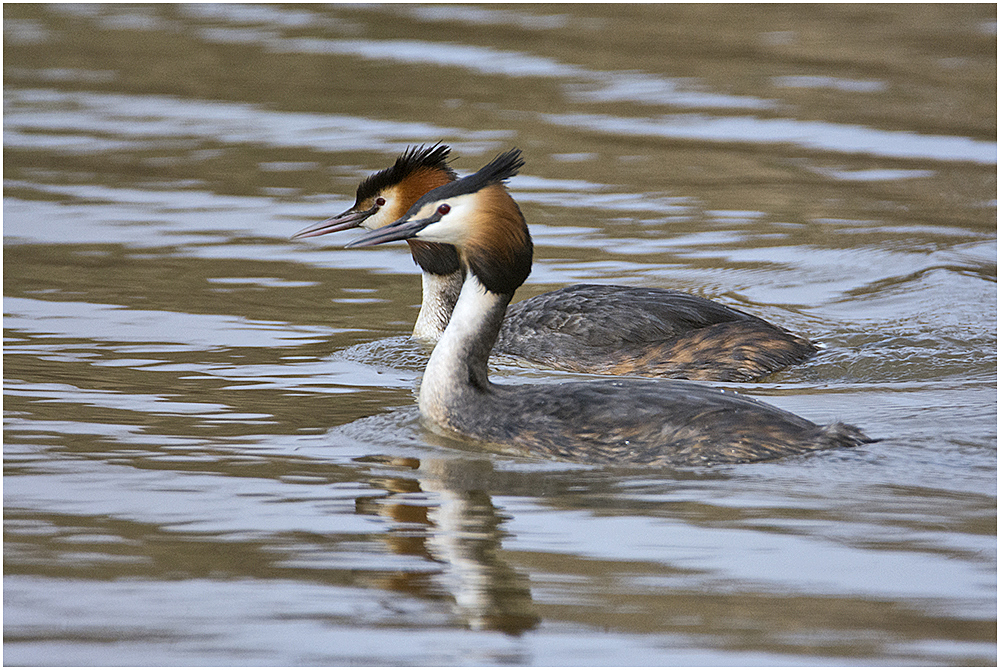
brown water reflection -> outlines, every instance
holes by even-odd
[[[7,510],[5,541],[17,548],[8,553],[20,575],[66,580],[260,580],[278,583],[289,581],[337,587],[373,587],[429,602],[432,611],[441,602],[471,629],[523,634],[544,621],[624,633],[694,636],[722,650],[861,659],[895,655],[891,648],[907,640],[948,639],[958,643],[989,639],[996,625],[986,618],[957,620],[881,598],[782,594],[734,582],[709,592],[692,584],[705,576],[700,571],[651,560],[604,560],[543,551],[504,550],[506,512],[492,501],[491,489],[509,496],[536,496],[540,490],[576,509],[572,496],[558,494],[587,486],[590,496],[603,488],[595,476],[547,478],[536,473],[496,472],[488,461],[440,460],[373,456],[359,460],[375,466],[369,484],[381,493],[356,497],[355,512],[387,523],[382,531],[365,535],[304,532],[279,533],[269,538],[219,541],[202,533],[118,519]],[[257,478],[259,467],[267,467],[269,478],[314,485],[347,481],[356,475],[346,467],[322,467],[304,460],[288,461],[280,473],[274,458],[265,463],[236,462],[224,469],[232,476]],[[702,526],[730,525],[746,515],[727,507],[694,503],[667,507]],[[414,558],[421,569],[391,567],[392,561],[378,558],[370,568],[329,566],[331,556],[352,554],[360,545],[374,543],[368,554],[384,553]],[[818,518],[812,509],[783,510],[783,521]],[[975,663],[975,655],[961,661]],[[415,477],[399,476],[411,470]]]

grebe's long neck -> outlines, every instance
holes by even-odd
[[[431,355],[422,380],[419,396],[419,406],[422,414],[444,425],[452,423],[448,420],[449,409],[463,406],[462,398],[470,394],[488,393],[491,385],[488,379],[488,358],[497,338],[504,315],[513,294],[499,294],[487,290],[473,272],[468,272],[449,323]]]
[[[433,345],[441,338],[449,322],[463,286],[463,274],[461,270],[446,274],[437,274],[424,270],[422,274],[422,296],[421,307],[413,331],[413,338]]]
[[[464,273],[459,262],[457,250],[453,245],[430,243],[409,238],[408,243],[412,257],[422,271],[422,293],[421,308],[413,332],[414,338],[432,345],[440,339],[450,319],[461,290],[464,279]]]

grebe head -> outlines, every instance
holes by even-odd
[[[398,157],[392,166],[368,176],[358,185],[355,204],[343,213],[312,225],[296,233],[291,239],[313,237],[357,227],[373,230],[384,226],[403,216],[412,205],[424,194],[433,189],[457,179],[457,175],[448,164],[450,149],[447,145],[436,144],[428,147],[423,145],[412,147]]]
[[[347,247],[370,246],[396,240],[417,240],[455,245],[464,266],[478,277],[483,286],[494,293],[511,294],[524,282],[530,272],[532,253],[532,241],[524,218],[518,206],[506,190],[505,180],[515,175],[524,164],[520,150],[513,149],[500,155],[474,174],[439,187],[421,197],[401,218],[350,243]]]

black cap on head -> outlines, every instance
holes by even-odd
[[[444,170],[452,179],[457,178],[457,175],[448,163],[451,148],[447,145],[439,143],[431,146],[421,145],[408,148],[403,154],[398,157],[392,166],[375,173],[364,179],[357,188],[356,199],[359,203],[393,185],[401,182],[405,177],[422,168]]]

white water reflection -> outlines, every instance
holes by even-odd
[[[647,73],[598,71],[564,63],[552,58],[471,45],[413,40],[363,40],[300,38],[281,40],[274,50],[288,52],[354,56],[371,60],[456,68],[484,75],[500,75],[508,77],[531,77],[564,79],[568,100],[583,102],[630,102],[698,108],[773,109],[777,105],[772,101],[717,92],[698,91],[695,82],[669,79]],[[218,41],[237,39],[226,30],[217,28],[203,34],[204,38]],[[240,42],[248,36],[240,34]]]
[[[882,169],[852,170],[828,168],[813,166],[806,166],[806,169],[838,180],[864,182],[881,182],[932,177],[936,174],[933,170],[919,169]]]
[[[4,94],[4,145],[15,147],[48,147],[61,152],[108,150],[124,147],[123,142],[208,139],[234,144],[247,143],[286,147],[307,147],[327,151],[373,151],[393,154],[402,151],[415,138],[452,138],[454,150],[476,152],[513,133],[500,130],[472,131],[417,122],[383,121],[357,116],[272,111],[253,104],[187,99],[164,96],[43,89],[19,89]],[[175,145],[196,148],[197,144]],[[132,149],[146,145],[132,144]]]
[[[875,80],[859,80],[828,76],[816,75],[788,75],[773,77],[772,81],[775,86],[793,88],[825,88],[849,92],[874,93],[885,91],[887,87],[884,82]]]
[[[228,315],[198,314],[157,310],[145,310],[117,305],[30,299],[4,296],[4,327],[20,332],[51,336],[82,338],[98,341],[169,344],[173,351],[202,351],[226,347],[268,347],[305,345],[317,342],[334,333],[347,331],[343,329],[263,321]]]
[[[686,108],[760,110],[773,110],[781,108],[776,101],[746,96],[739,96],[704,90],[706,87],[693,80],[670,80],[661,76],[638,72],[593,72],[579,79],[593,80],[590,84],[567,85],[566,90],[568,99],[575,102],[619,103],[625,102]]]
[[[984,164],[997,164],[997,144],[963,137],[925,135],[909,131],[883,131],[862,126],[792,119],[765,119],[754,117],[716,117],[696,114],[666,115],[658,117],[630,118],[598,114],[567,113],[539,115],[542,120],[560,126],[588,129],[616,136],[638,136],[721,142],[735,142],[759,144],[791,144],[810,149],[846,153],[861,153],[890,158],[906,158],[945,161],[966,161]]]
[[[586,71],[577,66],[565,64],[551,58],[478,46],[415,40],[364,40],[299,38],[282,40],[276,50],[280,52],[349,55],[374,60],[382,60],[412,64],[459,68],[482,74],[515,77],[578,78],[585,76]],[[211,36],[219,34],[216,28]]]
[[[181,13],[187,17],[215,21],[221,21],[253,25],[281,26],[287,28],[295,28],[327,23],[335,23],[315,12],[278,5],[267,4],[261,5],[234,3],[193,3],[177,6]]]

